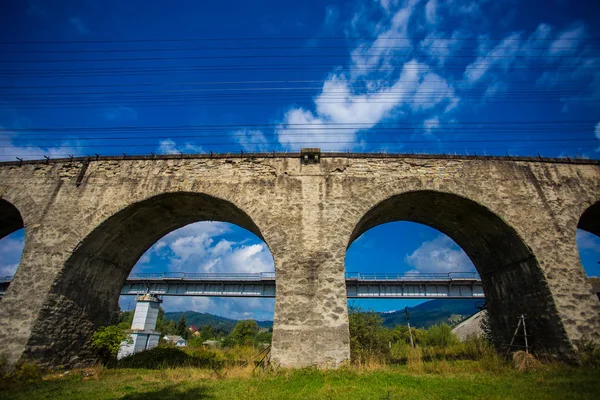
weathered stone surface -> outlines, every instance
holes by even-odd
[[[319,164],[302,165],[298,155],[283,156],[146,159],[101,159],[91,161],[80,186],[75,186],[83,160],[42,163],[0,163],[0,221],[3,234],[25,226],[26,239],[23,257],[12,284],[0,304],[0,350],[12,363],[25,356],[48,365],[81,366],[94,360],[87,344],[95,327],[115,321],[119,290],[138,258],[159,238],[170,231],[195,221],[216,220],[237,223],[265,240],[275,259],[277,286],[272,360],[284,366],[326,365],[336,366],[349,358],[348,320],[344,276],[344,260],[347,247],[367,229],[384,222],[406,220],[428,224],[451,236],[467,252],[482,276],[494,334],[502,341],[508,337],[519,313],[527,314],[535,347],[568,359],[573,356],[573,346],[581,337],[600,331],[600,303],[585,280],[574,237],[578,225],[595,233],[600,195],[600,165],[596,162],[560,162],[549,160],[419,157],[358,157],[324,154]],[[16,218],[15,207],[23,220]]]

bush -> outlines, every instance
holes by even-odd
[[[212,369],[221,369],[224,365],[224,360],[219,357],[215,352],[203,350],[190,350],[184,351],[180,349],[172,347],[164,347],[160,346],[153,349],[131,355],[119,360],[117,367],[122,368],[134,368],[157,369],[180,367],[192,367]]]
[[[441,323],[443,324],[431,326],[426,332],[424,339],[424,344],[427,346],[433,346],[445,348],[458,343],[458,340],[452,331],[452,329],[449,325]]]
[[[596,367],[600,367],[600,347],[599,340],[586,337],[581,338],[577,346],[577,351],[578,357],[582,365],[587,366]]]
[[[97,329],[97,330],[93,335],[91,341],[91,346],[98,354],[101,360],[104,364],[114,360],[120,348],[121,342],[131,343],[133,341],[126,332],[117,326],[105,326]]]
[[[349,315],[350,342],[351,358],[352,362],[364,363],[368,361],[372,362],[375,358],[382,362],[389,362],[390,350],[389,346],[391,337],[388,330],[382,326],[382,319],[380,315],[374,312],[365,312],[357,308],[351,308]]]

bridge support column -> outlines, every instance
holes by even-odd
[[[343,256],[335,258],[325,253],[320,253],[300,260],[284,262],[277,271],[276,303],[273,329],[272,352],[272,362],[283,367],[302,367],[306,366],[335,367],[350,359],[347,301],[344,274]]]
[[[157,296],[151,294],[147,294],[136,297],[137,302],[131,328],[134,333],[130,333],[131,343],[122,342],[117,358],[120,359],[129,355],[144,351],[149,350],[157,346],[160,338],[160,332],[155,331],[161,301]]]

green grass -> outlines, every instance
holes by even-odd
[[[138,369],[108,369],[97,371],[96,376],[84,378],[82,373],[72,372],[61,377],[55,375],[33,382],[5,385],[0,391],[0,399],[142,399],[146,400],[225,399],[464,399],[600,399],[600,370],[551,365],[546,365],[534,371],[519,372],[508,366],[493,372],[486,370],[486,366],[476,361],[427,362],[416,368],[405,367],[343,368],[331,371],[324,371],[316,369],[286,370],[252,373],[250,369],[233,368],[220,371],[191,368],[168,368],[160,370]]]

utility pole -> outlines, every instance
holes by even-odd
[[[412,333],[410,325],[410,315],[408,309],[408,307],[405,307],[405,311],[408,328],[410,341],[411,347],[413,348],[415,347],[414,344]]]

